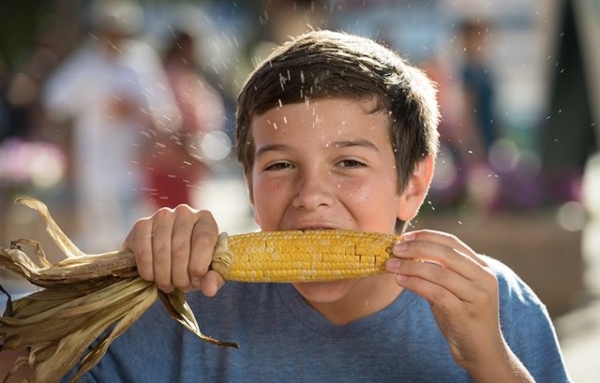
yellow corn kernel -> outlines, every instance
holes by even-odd
[[[260,232],[228,236],[222,232],[214,255],[211,267],[222,275],[226,280],[244,282],[306,282],[327,281],[356,278],[377,275],[385,272],[385,262],[391,255],[393,241],[400,239],[399,235],[341,230],[294,230],[288,231]]]

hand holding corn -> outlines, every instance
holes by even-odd
[[[204,340],[217,345],[238,347],[236,343],[222,342],[202,334],[182,292],[198,287],[207,295],[214,295],[225,280],[245,282],[296,282],[327,281],[370,276],[385,273],[385,262],[391,255],[393,242],[399,239],[394,235],[336,230],[263,232],[228,236],[224,233],[218,235],[217,225],[210,214],[181,206],[175,210],[161,209],[152,218],[138,221],[125,241],[124,250],[95,255],[86,255],[74,245],[53,220],[44,204],[32,198],[22,198],[16,201],[39,211],[46,221],[48,232],[67,258],[53,266],[48,262],[41,247],[31,240],[16,240],[8,249],[0,248],[0,268],[16,273],[44,289],[14,302],[10,301],[0,321],[0,349],[31,348],[30,356],[17,361],[10,375],[24,365],[36,368],[36,382],[57,382],[81,359],[81,367],[71,381],[75,382],[100,360],[113,340],[125,331],[159,298],[169,313],[184,326]],[[34,247],[39,265],[32,261],[23,250],[27,246]],[[85,353],[94,340],[102,336],[101,340],[89,353]]]
[[[224,233],[219,234],[217,226],[211,214],[205,211],[198,211],[182,205],[174,209],[161,209],[151,217],[138,221],[126,239],[124,246],[134,252],[140,277],[153,281],[164,291],[201,289],[205,295],[213,296],[226,280],[246,282],[297,282],[328,281],[362,277],[385,273],[385,260],[390,257],[392,244],[396,236],[391,234],[369,233],[340,230],[287,231],[261,232],[228,236]]]

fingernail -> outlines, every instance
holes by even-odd
[[[408,278],[406,275],[399,274],[395,276],[395,278],[396,282],[400,284],[404,283]]]
[[[396,269],[400,267],[401,262],[400,260],[395,258],[392,258],[387,261],[387,267],[390,269]]]
[[[414,240],[416,236],[415,233],[411,232],[410,232],[402,235],[401,238],[403,241],[409,241]]]
[[[174,289],[173,287],[169,286],[162,286],[160,285],[158,286],[160,290],[167,294],[171,293]]]
[[[396,253],[403,252],[407,250],[408,246],[408,244],[403,240],[400,241],[395,243],[393,247],[393,251]]]

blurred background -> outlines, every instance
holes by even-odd
[[[91,253],[117,249],[134,221],[160,207],[187,203],[212,210],[222,230],[232,233],[255,230],[242,176],[232,153],[235,97],[247,74],[274,46],[303,31],[326,28],[343,30],[371,37],[390,46],[437,81],[443,117],[441,125],[442,147],[430,195],[413,227],[439,229],[456,234],[476,250],[506,262],[538,293],[554,320],[570,372],[576,382],[596,382],[600,377],[600,367],[593,359],[600,351],[600,129],[600,2],[593,0],[342,0],[160,1],[8,0],[0,4],[0,247],[9,247],[11,239],[26,238],[39,240],[51,260],[62,258],[45,233],[44,224],[36,213],[13,203],[17,196],[34,196],[47,204],[58,223],[82,250]],[[0,283],[16,297],[35,288],[0,270]]]

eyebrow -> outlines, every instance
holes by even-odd
[[[375,144],[368,140],[364,139],[359,139],[357,140],[351,140],[335,141],[330,143],[330,147],[331,146],[339,148],[360,147],[366,148],[377,152],[381,151]],[[255,157],[258,157],[266,152],[273,151],[280,151],[289,150],[290,146],[283,144],[272,144],[263,146],[257,149]]]
[[[274,144],[270,145],[266,145],[261,147],[257,149],[255,156],[258,157],[266,152],[273,151],[281,151],[291,148],[287,145],[281,144]]]
[[[378,152],[381,150],[374,143],[368,140],[364,139],[359,139],[357,140],[350,140],[338,141],[332,142],[332,145],[336,147],[342,148],[353,147],[362,147],[373,150]]]

